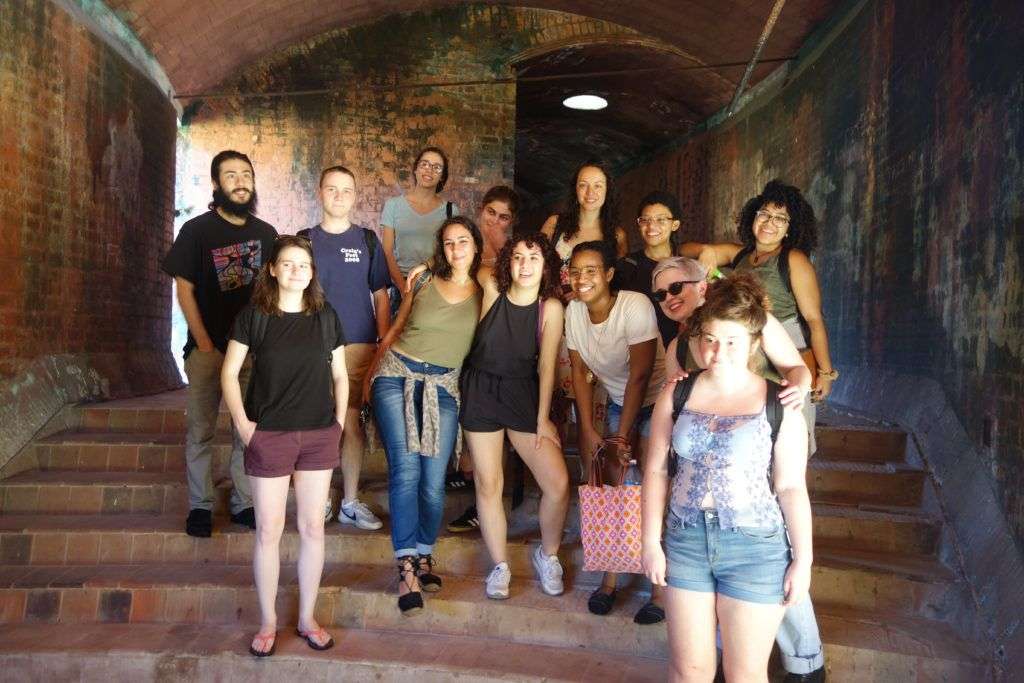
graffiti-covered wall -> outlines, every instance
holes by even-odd
[[[652,185],[662,185],[681,194],[688,238],[703,240],[733,238],[737,211],[767,180],[778,176],[804,188],[820,217],[822,235],[816,259],[834,360],[841,367],[865,366],[930,377],[941,384],[991,473],[999,501],[1019,540],[1024,539],[1024,169],[1024,87],[1020,57],[1024,52],[1024,4],[1014,0],[975,2],[916,0],[876,0],[851,5],[852,11],[808,44],[780,84],[764,88],[737,117],[630,173],[622,182],[627,208]]]

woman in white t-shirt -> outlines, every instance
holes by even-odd
[[[565,335],[571,363],[573,385],[579,420],[580,452],[587,468],[596,449],[603,442],[606,453],[613,461],[628,443],[634,456],[639,462],[646,447],[652,410],[664,380],[664,352],[660,338],[655,311],[648,297],[636,292],[612,290],[610,284],[614,274],[615,253],[605,241],[590,241],[577,244],[572,252],[568,273],[574,295],[565,312]],[[611,611],[616,595],[617,574],[605,573],[602,584],[590,596],[588,608],[593,614],[604,615]],[[608,394],[605,438],[600,437],[592,423],[592,377],[596,378]],[[664,619],[663,609],[659,606],[660,592],[655,586],[650,600],[637,613],[633,620],[642,624],[656,623]]]

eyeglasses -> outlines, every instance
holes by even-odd
[[[594,266],[591,266],[578,269],[574,268],[568,269],[568,274],[571,279],[577,279],[582,276],[592,278],[596,277],[603,272],[600,268]]]
[[[659,217],[650,218],[638,217],[636,221],[639,227],[645,228],[651,225],[654,225],[658,227],[664,227],[676,219],[670,216],[661,216]]]
[[[677,296],[679,295],[686,284],[695,284],[701,282],[701,280],[681,280],[670,284],[666,289],[658,289],[653,291],[652,295],[653,299],[659,303],[665,301],[668,295]]]
[[[444,165],[441,163],[433,163],[426,160],[421,160],[417,165],[418,168],[424,170],[430,170],[436,173],[441,173],[444,169]]]
[[[768,220],[778,229],[786,229],[790,223],[790,217],[780,214],[773,214],[765,210],[760,210],[755,213],[757,220],[765,221]]]

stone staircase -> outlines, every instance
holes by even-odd
[[[275,657],[259,661],[247,654],[248,641],[259,620],[251,572],[252,532],[226,520],[228,432],[224,414],[215,459],[218,500],[213,538],[196,540],[182,531],[188,504],[184,480],[184,393],[175,393],[68,409],[50,435],[39,438],[5,468],[0,493],[0,678],[7,680],[254,680],[301,676],[349,680],[496,680],[661,681],[667,676],[665,625],[639,627],[631,619],[648,592],[639,578],[607,617],[594,617],[586,611],[586,599],[599,577],[583,572],[574,508],[562,554],[568,589],[559,599],[542,595],[534,581],[528,553],[537,539],[534,489],[511,518],[512,598],[499,604],[483,598],[483,579],[490,567],[479,535],[441,535],[435,553],[445,585],[417,616],[403,617],[395,606],[393,561],[387,529],[369,533],[330,523],[317,619],[333,628],[337,646],[319,654],[282,629]],[[812,583],[832,681],[988,681],[992,673],[974,631],[976,618],[930,490],[927,472],[907,462],[906,436],[897,430],[835,422],[818,428],[819,455],[811,462],[808,478],[815,515],[816,563]],[[296,618],[298,537],[292,526],[283,539],[279,615],[283,629]],[[363,499],[379,510],[388,511],[380,453],[370,458]],[[448,495],[446,520],[470,502],[467,494]]]

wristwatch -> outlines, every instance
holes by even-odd
[[[826,371],[820,368],[816,371],[818,375],[826,379],[833,381],[837,380],[839,376],[838,370],[834,368],[830,371]]]

